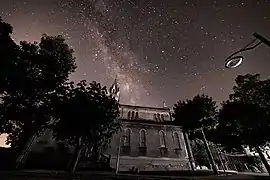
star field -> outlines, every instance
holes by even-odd
[[[270,2],[266,0],[251,0],[247,1],[233,0],[191,0],[187,1],[179,0],[112,0],[49,0],[45,1],[37,0],[20,1],[14,0],[0,1],[0,15],[14,27],[14,40],[38,41],[42,34],[55,35],[60,34],[64,36],[71,47],[75,50],[76,62],[78,66],[77,71],[70,76],[72,80],[77,81],[84,79],[90,81],[95,80],[109,86],[117,75],[120,88],[120,103],[153,106],[162,106],[165,100],[167,105],[172,106],[176,101],[190,98],[199,93],[204,93],[211,96],[219,102],[227,99],[234,83],[235,77],[240,74],[253,73],[259,73],[264,77],[270,77],[270,49],[263,45],[252,51],[245,53],[244,64],[237,69],[224,69],[224,59],[235,51],[243,47],[253,39],[252,33],[257,32],[270,39]]]

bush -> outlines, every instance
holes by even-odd
[[[16,155],[15,151],[13,149],[9,148],[0,147],[0,157],[1,161],[0,166],[0,170],[3,170],[12,169],[14,166],[15,161],[17,156]]]
[[[62,148],[64,147],[59,147],[56,149],[52,147],[46,147],[44,151],[41,153],[39,153],[31,152],[27,161],[25,165],[25,168],[30,169],[39,169],[58,170],[66,170],[70,160],[71,156],[71,154],[65,149]]]

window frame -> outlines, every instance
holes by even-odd
[[[142,147],[147,147],[146,136],[146,130],[145,129],[141,129],[139,132],[139,146]],[[142,139],[142,134],[143,135],[144,135],[144,138]],[[142,145],[143,141],[141,141],[144,140],[144,143],[144,145],[143,143]],[[141,133],[145,133],[143,134]]]
[[[167,147],[166,142],[166,135],[164,131],[162,130],[159,131],[160,146],[162,148],[166,148]]]

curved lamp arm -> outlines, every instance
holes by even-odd
[[[255,38],[248,44],[243,48],[235,52],[225,59],[225,67],[228,68],[234,68],[239,66],[243,61],[244,56],[236,55],[238,54],[245,51],[251,50],[255,48],[261,44],[263,43],[270,47],[270,41],[269,41],[265,38],[257,33],[253,33],[253,35]],[[252,46],[256,41],[257,40],[259,40],[259,42]]]
[[[248,45],[247,45],[243,48],[235,52],[225,59],[225,61],[231,60],[230,59],[234,56],[239,53],[246,51],[251,50],[255,48],[261,44],[262,42],[263,41],[258,42],[258,43],[251,47],[247,47],[253,44],[257,39],[252,40]]]

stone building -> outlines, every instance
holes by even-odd
[[[190,169],[188,154],[183,134],[180,128],[172,125],[172,121],[171,110],[166,107],[161,108],[126,105],[121,104],[120,107],[120,116],[119,121],[121,121],[122,125],[121,131],[116,134],[112,137],[111,143],[109,148],[105,150],[105,153],[110,155],[110,164],[112,168],[116,168],[117,161],[119,163],[119,171],[128,171],[133,167],[137,168],[141,171],[166,170],[185,170]],[[32,151],[41,151],[45,147],[51,147],[55,145],[54,141],[51,137],[51,133],[47,133],[47,134],[37,139]],[[109,90],[112,95],[119,101],[120,95],[120,91],[116,79],[115,81]]]
[[[190,169],[189,164],[188,155],[185,144],[183,134],[180,128],[172,125],[172,118],[170,109],[166,107],[161,108],[125,105],[120,105],[120,120],[122,124],[122,131],[116,134],[112,137],[111,146],[106,152],[111,155],[110,166],[117,169],[117,162],[120,171],[127,171],[133,168],[137,168],[141,171],[166,170],[185,170]],[[110,89],[110,94],[114,96],[116,100],[120,101],[120,89],[115,78],[115,80]]]
[[[118,147],[120,148],[119,155],[119,171],[125,171],[130,169],[133,167],[137,168],[141,171],[164,170],[185,170],[190,169],[186,147],[184,140],[183,134],[180,128],[175,126],[171,125],[172,119],[170,109],[166,108],[143,107],[139,106],[121,105],[120,109],[121,113],[120,119],[122,122],[122,131],[114,135],[111,142],[111,147],[106,152],[111,155],[111,167],[116,167]]]

